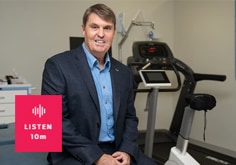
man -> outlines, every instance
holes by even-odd
[[[90,165],[94,164],[99,165],[121,165],[140,164],[144,165],[155,164],[152,160],[142,154],[135,142],[138,130],[137,129],[138,121],[134,106],[133,96],[132,77],[131,73],[127,67],[111,57],[107,53],[112,44],[115,33],[116,19],[115,15],[111,9],[103,4],[96,4],[87,9],[84,14],[83,19],[82,31],[85,41],[79,48],[56,55],[48,59],[44,67],[42,86],[42,94],[55,94],[62,95],[63,102],[62,113],[62,139],[63,151],[59,153],[50,153],[48,158],[51,164],[56,165],[82,165],[80,164]]]

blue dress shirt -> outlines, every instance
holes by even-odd
[[[110,73],[110,59],[108,53],[107,54],[105,60],[105,62],[103,68],[99,69],[99,64],[96,58],[88,51],[83,42],[82,46],[85,52],[89,66],[91,70],[97,91],[98,95],[100,108],[101,124],[99,139],[99,142],[110,142],[114,141],[114,125],[113,108],[113,104],[112,89]]]

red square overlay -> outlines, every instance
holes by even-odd
[[[15,151],[18,152],[61,152],[62,150],[62,95],[16,95],[15,98]]]

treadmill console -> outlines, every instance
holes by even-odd
[[[164,92],[169,92],[178,91],[181,87],[181,78],[178,71],[177,70],[175,65],[176,63],[176,59],[174,58],[172,53],[169,47],[166,43],[157,41],[137,41],[133,43],[132,52],[133,50],[133,56],[127,58],[127,64],[130,68],[133,74],[134,80],[134,88],[137,92],[142,90],[138,90],[138,87],[139,83],[144,82],[146,77],[146,80],[150,80],[154,78],[163,78],[167,80],[165,77],[167,72],[172,74],[171,72],[172,70],[176,78],[176,81],[174,81],[170,85],[170,83],[166,81],[162,84],[148,83],[149,88],[150,87],[159,86],[163,87],[159,90]],[[139,70],[149,70],[148,72],[142,71]],[[155,74],[152,70],[157,71],[161,71],[157,73],[155,71]],[[143,72],[143,75],[140,74],[140,72]]]
[[[155,56],[160,57],[167,57],[167,56],[164,49],[162,49],[164,48],[158,45],[140,45],[139,50],[139,52],[142,57],[148,58],[157,57]]]
[[[135,62],[140,62],[142,63],[149,62],[149,61],[157,66],[157,65],[160,67],[170,65],[171,62],[174,58],[171,53],[169,48],[166,43],[153,41],[139,41],[133,43],[133,55]]]

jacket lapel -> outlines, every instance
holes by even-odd
[[[88,90],[94,102],[99,113],[100,115],[100,108],[99,104],[98,95],[96,90],[96,86],[95,86],[91,72],[87,61],[86,56],[81,46],[76,54],[76,59],[78,59],[78,70],[79,70],[82,77],[83,77],[84,83]]]
[[[86,56],[81,46],[78,50],[78,51],[76,54],[76,59],[78,59],[78,70],[82,73],[80,73],[83,78],[85,84],[97,108],[99,113],[100,113],[100,109],[98,96],[91,72],[87,61]],[[122,78],[119,73],[119,69],[111,59],[111,70],[110,70],[112,86],[113,96],[113,108],[115,120],[116,121],[117,119],[120,106],[120,87],[119,82]]]

